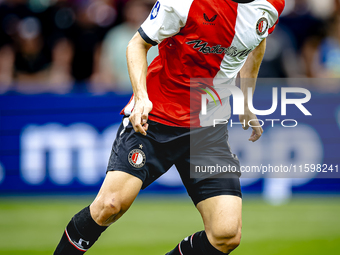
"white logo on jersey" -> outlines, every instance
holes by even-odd
[[[157,1],[151,12],[151,16],[150,19],[152,20],[156,18],[159,12],[160,7],[160,3],[161,2]]]

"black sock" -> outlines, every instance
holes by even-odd
[[[205,231],[201,231],[190,236],[181,241],[172,251],[166,254],[167,255],[220,255],[225,255],[225,253],[221,252],[211,245],[206,235]]]
[[[93,220],[91,216],[89,207],[86,207],[74,216],[71,220],[67,226],[61,239],[53,255],[80,255],[85,253],[97,240],[101,234],[107,227],[100,226]]]

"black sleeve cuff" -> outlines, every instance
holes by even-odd
[[[142,28],[141,26],[138,30],[138,31],[141,36],[145,41],[146,42],[154,46],[156,46],[158,43],[150,39],[146,34]]]

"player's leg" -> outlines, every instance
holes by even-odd
[[[221,125],[215,128],[208,127],[191,131],[190,136],[190,152],[182,159],[175,164],[181,176],[183,182],[191,198],[201,214],[205,226],[205,230],[194,234],[186,238],[177,245],[178,246],[167,255],[203,255],[207,254],[212,255],[227,254],[237,247],[240,241],[241,233],[241,222],[242,196],[239,178],[239,173],[236,171],[240,169],[238,158],[231,151],[227,141],[228,135],[226,127]],[[227,168],[236,169],[235,173],[231,172],[222,173],[217,171],[212,175],[211,173],[196,173],[196,166],[222,166],[226,166]]]
[[[109,171],[97,196],[93,202],[90,206],[91,215],[96,223],[102,226],[108,226],[117,220],[127,211],[138,194],[142,186],[142,181],[138,178],[127,173],[120,171]]]
[[[238,246],[240,242],[241,237],[242,219],[242,199],[237,196],[225,195],[220,196],[212,197],[200,202],[197,207],[202,217],[204,224],[206,235],[208,240],[210,244],[218,250],[224,253],[228,254]]]
[[[164,134],[160,131],[164,129],[159,124],[149,121],[150,126],[148,132],[148,137],[135,132],[128,118],[124,118],[117,132],[117,135],[113,145],[111,154],[108,165],[106,177],[100,191],[91,206],[85,208],[73,217],[68,226],[54,254],[57,255],[71,255],[83,254],[98,238],[103,231],[111,224],[122,216],[130,206],[139,192],[141,188],[145,188],[166,171],[174,163],[166,156],[176,154],[171,152],[165,153],[167,147],[172,147],[166,143],[159,144],[157,141],[159,136],[164,139]]]
[[[221,127],[217,128],[197,129],[190,132],[190,147],[175,164],[179,172],[183,182],[191,198],[201,214],[205,226],[205,230],[194,234],[185,238],[171,251],[166,255],[219,255],[228,254],[239,245],[241,236],[242,214],[242,196],[239,178],[239,172],[240,166],[237,157],[231,153],[229,145],[227,141],[228,135],[226,127]],[[209,173],[195,176],[196,166],[205,166],[225,166],[237,171],[224,173],[216,172],[213,176]],[[185,149],[186,147],[181,144],[189,144],[185,139],[183,143],[178,143]],[[193,171],[189,171],[192,167]]]
[[[129,208],[141,189],[142,183],[141,179],[127,173],[119,171],[109,171],[96,198],[90,206],[83,209],[72,218],[65,230],[60,242],[55,250],[54,255],[73,255],[82,254],[88,250],[95,242],[106,228],[121,217]]]
[[[205,230],[194,234],[184,239],[170,252],[166,255],[203,255],[208,254],[215,255],[228,254],[239,245],[241,234],[241,227],[242,223],[241,216],[242,205],[241,192],[239,184],[239,179],[235,177],[236,178],[220,179],[208,179],[191,186],[186,185],[188,192],[200,213],[204,222]]]

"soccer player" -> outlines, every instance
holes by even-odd
[[[253,130],[249,140],[253,142],[260,138],[263,131],[259,125],[256,117],[247,106],[247,87],[255,88],[255,82],[265,50],[266,43],[265,38],[273,31],[285,4],[283,0],[160,0],[154,6],[149,16],[127,46],[127,62],[134,94],[122,112],[124,116],[112,149],[106,177],[98,194],[93,203],[76,214],[70,221],[54,254],[70,255],[83,254],[92,246],[106,228],[117,220],[127,211],[141,189],[145,188],[175,164],[189,195],[202,217],[204,224],[204,231],[198,232],[182,240],[168,255],[211,255],[228,254],[239,245],[241,236],[241,218],[242,196],[239,180],[240,168],[237,157],[231,153],[227,139],[228,135],[226,125],[219,125],[213,128],[195,105],[190,105],[191,97],[198,98],[208,89],[215,91],[222,106],[212,106],[208,103],[208,113],[217,109],[223,109],[224,118],[230,118],[229,94],[216,86],[220,77],[228,83],[234,81],[239,72],[241,78],[252,78],[247,80],[241,80],[241,88],[245,95],[244,114],[240,116],[240,122],[245,123],[244,130],[249,127],[248,120],[253,120],[252,125]],[[196,165],[203,157],[206,162],[212,159],[217,160],[216,164],[232,166],[238,169],[237,173],[229,172],[226,178],[191,178],[190,173],[191,166]],[[147,67],[146,55],[149,47],[159,44],[159,56]],[[192,82],[190,78],[212,78],[213,82]],[[191,93],[192,86],[199,88]]]

